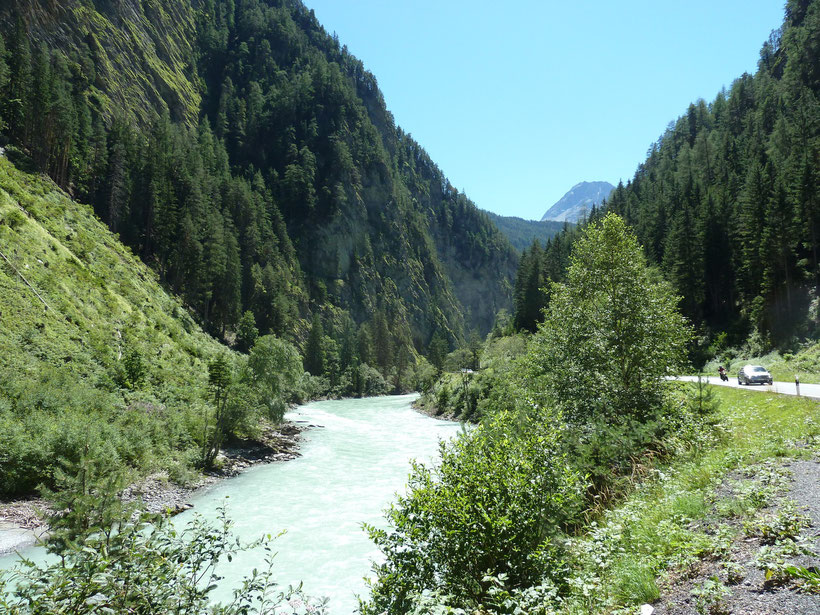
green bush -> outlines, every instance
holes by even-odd
[[[34,376],[0,368],[0,495],[9,496],[32,493],[40,483],[53,488],[55,468],[62,462],[78,462],[81,457],[90,453],[98,457],[101,462],[122,465],[125,469],[145,473],[178,464],[180,459],[189,459],[187,452],[196,447],[194,435],[201,433],[201,424],[189,416],[189,408],[195,405],[189,400],[174,400],[173,390],[167,390],[166,398],[174,407],[160,401],[148,391],[109,390],[97,389],[86,385],[65,368],[42,369]]]
[[[80,615],[96,613],[142,613],[247,615],[277,612],[286,615],[302,615],[307,612],[322,615],[326,613],[326,601],[309,598],[299,588],[277,591],[273,578],[271,536],[251,543],[242,543],[232,535],[231,524],[223,508],[217,524],[211,524],[198,517],[178,532],[167,519],[161,519],[142,513],[136,516],[115,514],[105,517],[106,526],[89,525],[84,531],[75,532],[74,540],[65,543],[59,559],[48,564],[39,565],[24,559],[11,574],[0,572],[0,611],[13,615],[32,615],[42,613],[74,613]],[[267,553],[266,566],[253,570],[234,593],[232,600],[225,605],[211,605],[210,597],[218,579],[215,568],[221,559],[231,560],[238,552],[261,546]],[[90,511],[101,502],[100,495],[87,497]]]
[[[250,352],[247,363],[246,381],[253,389],[258,402],[264,409],[267,418],[275,423],[281,422],[286,408],[286,402],[291,401],[298,383],[303,373],[302,362],[297,350],[291,344],[272,335],[267,335],[257,339]]]
[[[364,363],[359,366],[359,376],[362,388],[362,396],[374,396],[387,394],[390,390],[390,386],[380,371]]]
[[[563,528],[579,513],[583,484],[560,451],[560,430],[554,418],[543,413],[501,413],[450,443],[441,444],[441,463],[434,467],[414,463],[408,490],[386,513],[391,530],[367,528],[386,560],[374,568],[378,577],[372,588],[372,600],[362,606],[364,614],[408,612],[414,600],[428,590],[451,596],[453,605],[465,608],[486,602],[493,586],[486,578],[504,576],[507,588],[524,588],[559,572],[563,556],[561,544]]]
[[[0,219],[0,225],[7,225],[10,229],[15,230],[26,222],[26,216],[16,209],[12,209],[5,213]]]

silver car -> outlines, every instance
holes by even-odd
[[[763,384],[773,384],[773,380],[771,375],[763,366],[750,365],[746,365],[738,373],[738,385]]]

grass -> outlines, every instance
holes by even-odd
[[[37,364],[43,361],[57,365],[72,362],[89,377],[116,362],[124,344],[137,344],[152,356],[152,374],[158,379],[185,384],[200,382],[207,369],[201,358],[212,354],[222,347],[198,328],[179,301],[161,289],[154,273],[116,239],[87,206],[74,203],[45,178],[23,174],[0,156],[0,243],[11,264],[3,262],[0,268],[0,344],[5,356],[14,355]],[[51,309],[46,309],[34,292],[40,294]],[[32,351],[19,350],[21,346],[33,345]]]
[[[749,519],[781,493],[787,477],[776,461],[783,457],[809,457],[817,453],[820,433],[820,413],[817,402],[806,399],[772,394],[755,394],[745,391],[715,387],[715,394],[720,403],[715,434],[670,463],[653,468],[646,479],[635,485],[632,494],[616,507],[606,512],[585,534],[573,540],[573,591],[564,604],[564,612],[632,613],[637,605],[656,600],[660,594],[659,587],[669,575],[685,576],[704,558],[727,558],[731,542],[743,529],[743,524],[727,523],[725,519]],[[802,522],[786,504],[779,514],[744,524],[748,531],[769,536],[774,540],[796,532]],[[702,612],[720,612],[725,587],[718,580],[698,588],[697,601]],[[738,487],[740,498],[720,496],[719,489],[730,472],[745,474],[746,478]]]
[[[58,458],[76,456],[79,447],[98,446],[104,456],[141,474],[161,469],[181,475],[192,463],[207,391],[207,360],[226,349],[197,326],[181,303],[162,289],[154,273],[114,236],[86,205],[75,203],[44,176],[23,173],[0,155],[0,249],[8,260],[0,259],[0,465],[0,494],[20,493],[49,478]],[[125,368],[124,357],[136,350],[146,369],[143,382],[124,389],[116,380]]]

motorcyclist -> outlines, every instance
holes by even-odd
[[[719,375],[721,380],[724,381],[728,381],[728,376],[725,368],[721,365],[718,369]]]

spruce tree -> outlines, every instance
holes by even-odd
[[[256,326],[256,322],[253,312],[249,311],[245,311],[239,321],[237,326],[236,339],[236,346],[239,351],[247,353],[255,344],[259,336],[259,332]]]
[[[9,40],[8,53],[9,80],[5,99],[1,102],[4,106],[4,115],[11,137],[19,142],[26,142],[27,138],[26,129],[26,119],[29,111],[28,102],[30,97],[32,64],[28,33],[23,21],[19,19],[12,35]]]
[[[449,345],[445,337],[438,329],[434,334],[428,347],[428,359],[439,374],[443,371],[445,359],[449,351]]]
[[[383,309],[378,309],[374,317],[373,326],[373,343],[376,363],[384,375],[389,370],[393,356],[393,342],[385,313]]]
[[[312,321],[312,324],[305,349],[304,362],[304,367],[306,371],[315,376],[320,376],[324,375],[326,368],[326,361],[324,343],[324,333],[320,316],[315,314]]]
[[[8,84],[9,76],[9,68],[7,63],[5,42],[3,36],[0,34],[0,96],[3,100],[7,100],[6,88]],[[4,119],[5,108],[0,104],[0,131],[4,130],[6,126]]]

